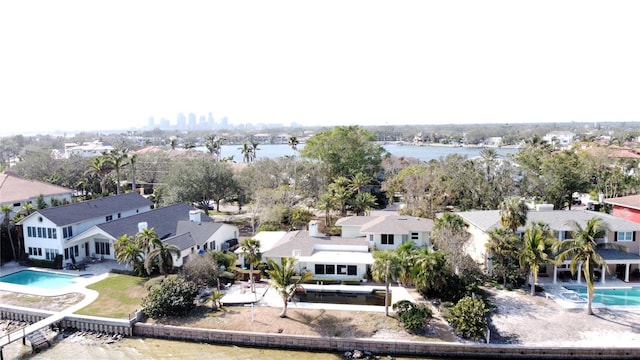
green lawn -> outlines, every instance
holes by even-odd
[[[140,305],[143,297],[147,296],[147,292],[144,286],[147,279],[145,278],[119,274],[109,274],[108,278],[87,287],[100,293],[99,297],[92,304],[76,312],[77,314],[115,318],[127,318],[137,310],[141,309]]]

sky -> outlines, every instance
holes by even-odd
[[[640,120],[640,1],[453,1],[378,1],[374,0],[272,1],[120,1],[17,0],[0,2],[0,134],[125,129],[145,126],[150,116],[175,121],[178,113],[205,115],[211,112],[216,122],[225,116],[231,124],[268,123],[315,125],[369,125],[635,121]]]

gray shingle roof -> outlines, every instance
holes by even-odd
[[[82,202],[59,206],[38,210],[38,213],[54,222],[57,226],[63,226],[101,217],[144,207],[151,207],[153,203],[137,193],[132,193],[134,192],[115,196],[109,196]]]
[[[97,225],[97,227],[108,233],[115,238],[125,235],[135,236],[138,231],[138,223],[147,222],[147,228],[153,228],[157,235],[163,240],[188,231],[178,232],[178,224],[182,221],[189,221],[189,211],[195,209],[187,203],[179,203],[160,208],[147,212]],[[212,218],[203,215],[201,218],[202,223],[213,223]]]
[[[529,211],[527,214],[527,224],[518,230],[523,230],[534,222],[543,222],[549,225],[553,230],[560,231],[569,231],[573,229],[567,223],[573,220],[583,225],[589,220],[595,217],[601,218],[607,225],[611,231],[636,231],[640,230],[640,224],[636,223],[604,213],[585,210],[560,210],[558,211]],[[500,215],[498,210],[491,210],[487,211],[476,211],[456,212],[466,221],[471,224],[476,226],[486,232],[497,227],[501,227],[500,222]]]
[[[363,225],[360,230],[363,233],[377,233],[400,234],[407,234],[410,232],[420,232],[431,231],[433,228],[434,222],[430,219],[416,217],[395,215],[389,215],[370,219],[370,221]]]
[[[368,246],[368,241],[365,237],[353,238],[331,237],[327,236],[317,237],[310,236],[308,231],[301,230],[287,233],[277,244],[263,254],[263,257],[291,257],[294,250],[299,251],[300,256],[309,256],[313,254],[315,244],[338,245],[353,245]]]
[[[164,240],[165,243],[168,244],[177,246],[181,251],[196,246],[196,241],[190,233],[184,233]]]

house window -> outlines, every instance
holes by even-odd
[[[112,221],[113,220],[113,216],[112,215],[108,215],[107,217],[106,215],[106,222]]]
[[[353,265],[348,265],[347,268],[347,274],[351,276],[356,276],[357,274],[357,266]]]
[[[53,239],[53,232],[52,230],[54,229],[50,228],[47,228],[47,237],[51,239],[52,237]]]
[[[394,243],[394,235],[392,234],[381,234],[381,244],[386,245],[393,245]]]
[[[63,228],[63,238],[67,239],[73,236],[72,227],[70,226],[68,226]]]
[[[628,241],[633,241],[633,232],[625,232],[619,231],[621,232],[617,232],[616,239],[616,241],[623,241],[621,242]]]
[[[318,275],[324,275],[325,273],[325,266],[322,264],[316,264],[315,267],[315,274]]]
[[[346,265],[337,265],[338,272],[336,273],[339,275],[346,275],[347,273]]]
[[[39,227],[37,229],[37,237],[40,238],[42,237],[42,229],[43,228]]]
[[[118,213],[117,216],[118,219],[122,218],[121,217],[121,213]]]
[[[102,242],[96,241],[95,244],[95,253],[101,255],[110,255],[110,246],[109,242]]]
[[[54,261],[58,253],[58,250],[56,249],[52,249],[46,248],[45,251],[45,256],[46,260]]]
[[[29,226],[28,228],[27,226],[28,237],[35,237],[35,227]]]
[[[369,236],[369,241],[372,242],[374,241],[374,236],[375,235],[371,234]]]
[[[412,232],[411,235],[411,240],[419,240],[419,233],[417,232]]]
[[[65,248],[64,251],[64,259],[67,260],[69,259],[69,248]]]
[[[78,245],[75,245],[73,249],[73,253],[75,253],[74,257],[75,256],[78,257],[79,255],[79,249]]]
[[[326,269],[325,273],[329,275],[331,275],[336,274],[335,269],[335,265],[326,265]]]

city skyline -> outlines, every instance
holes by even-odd
[[[640,120],[640,112],[635,104],[640,95],[640,51],[633,44],[640,25],[636,20],[640,5],[632,1],[609,2],[591,1],[546,1],[523,3],[510,1],[408,2],[356,1],[299,2],[295,1],[247,2],[192,1],[185,3],[142,1],[133,3],[116,0],[105,5],[73,0],[56,2],[7,2],[0,4],[0,42],[5,54],[0,60],[0,135],[143,128],[150,118],[175,121],[178,113],[212,116],[217,120],[227,117],[229,124],[299,124],[303,126],[382,125],[577,122],[631,122]]]

